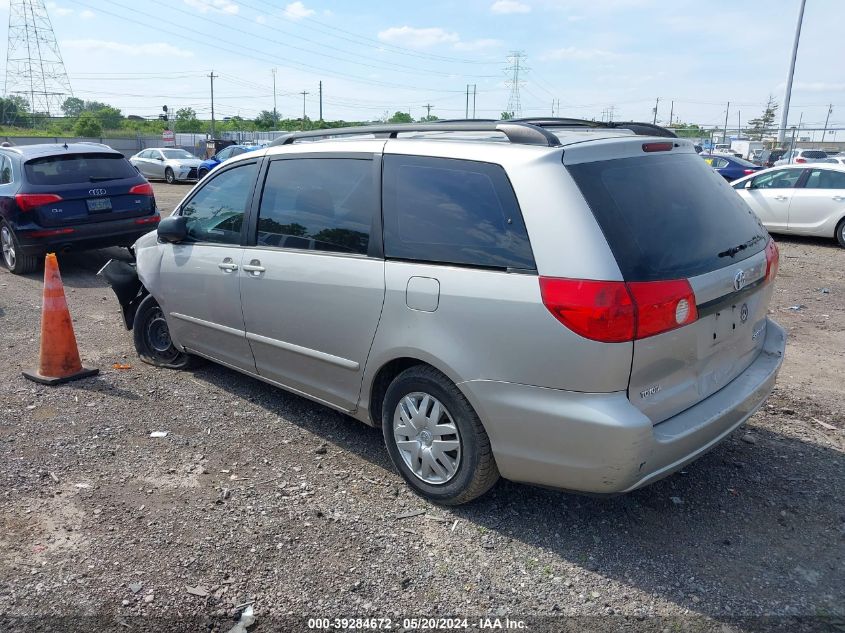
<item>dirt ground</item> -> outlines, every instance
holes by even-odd
[[[257,621],[250,631],[300,631],[317,626],[307,618],[375,618],[375,628],[422,630],[425,623],[404,622],[404,618],[467,617],[467,630],[481,630],[479,618],[524,623],[524,630],[825,631],[845,628],[845,398],[845,252],[832,241],[778,237],[782,262],[770,311],[789,333],[786,359],[774,395],[746,427],[680,473],[634,493],[613,498],[593,498],[502,482],[477,503],[450,510],[431,505],[410,493],[388,461],[380,433],[321,406],[213,364],[182,374],[139,363],[113,296],[94,272],[119,249],[63,256],[60,265],[84,363],[101,368],[100,376],[50,389],[27,381],[19,373],[37,362],[41,276],[15,277],[0,267],[0,624],[1,630],[157,630],[228,631],[249,604]],[[172,208],[189,187],[155,184],[160,206]],[[149,438],[151,431],[168,431],[165,438]]]

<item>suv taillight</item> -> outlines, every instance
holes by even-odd
[[[26,212],[45,205],[63,201],[60,196],[53,194],[16,194],[15,199],[20,211]]]
[[[129,194],[140,195],[153,196],[154,194],[153,189],[150,183],[142,183],[134,186],[129,190]]]
[[[779,250],[774,240],[770,238],[765,250],[767,264],[766,275],[765,279],[766,283],[773,281],[779,269]]]
[[[540,287],[544,305],[562,323],[577,334],[589,339],[604,342],[625,342],[652,336],[684,326],[697,320],[697,312],[694,294],[688,280],[678,280],[647,282],[614,282],[540,277]]]
[[[794,163],[805,163],[807,162],[806,159],[802,158],[799,157],[794,160]]]

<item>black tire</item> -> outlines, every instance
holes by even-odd
[[[133,325],[134,345],[139,356],[142,361],[157,367],[163,367],[173,369],[187,369],[195,365],[195,357],[180,351],[174,346],[170,340],[169,330],[162,310],[153,296],[149,294],[139,305],[135,315]]]
[[[843,218],[837,226],[836,231],[836,238],[839,244],[843,248],[845,248],[845,218]]]
[[[200,169],[198,172],[198,180],[200,180],[204,178],[209,172],[207,169]]]
[[[39,257],[35,255],[25,255],[20,252],[20,247],[16,235],[10,226],[4,221],[0,221],[0,258],[11,273],[21,275],[33,272],[37,269],[40,261]]]
[[[176,183],[176,180],[175,175],[173,171],[169,166],[165,171],[165,179],[168,184],[172,184]]]
[[[393,463],[410,487],[419,495],[438,504],[453,506],[466,503],[486,493],[498,480],[499,474],[489,439],[477,414],[460,390],[442,373],[427,365],[417,365],[405,370],[394,379],[388,388],[382,406],[382,428],[388,452]],[[418,477],[405,462],[395,441],[394,428],[394,413],[403,397],[415,393],[429,394],[442,403],[457,428],[460,445],[460,461],[452,477],[443,484],[431,484]]]

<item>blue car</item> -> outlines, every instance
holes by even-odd
[[[723,154],[701,154],[702,158],[722,176],[728,181],[732,181],[746,176],[762,169],[762,167],[746,160]]]
[[[198,178],[201,179],[220,164],[228,159],[250,151],[261,149],[263,146],[255,145],[231,145],[219,151],[218,153],[202,162],[198,169]]]
[[[34,272],[46,252],[100,248],[111,246],[130,246],[140,237],[156,227],[160,219],[151,185],[129,162],[122,154],[104,145],[83,142],[71,144],[41,144],[0,148],[0,244],[3,262],[10,272],[20,274]]]

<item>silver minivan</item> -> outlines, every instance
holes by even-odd
[[[766,316],[778,264],[778,249],[747,204],[697,156],[691,144],[658,127],[641,124],[603,124],[566,119],[364,127],[293,134],[226,163],[197,185],[158,228],[135,243],[136,266],[109,263],[104,272],[118,295],[141,358],[157,366],[184,368],[200,356],[311,399],[382,429],[389,455],[406,482],[418,493],[440,504],[460,504],[485,493],[500,476],[517,481],[598,494],[628,492],[672,473],[708,451],[748,419],[772,392],[785,347],[785,331]]]

